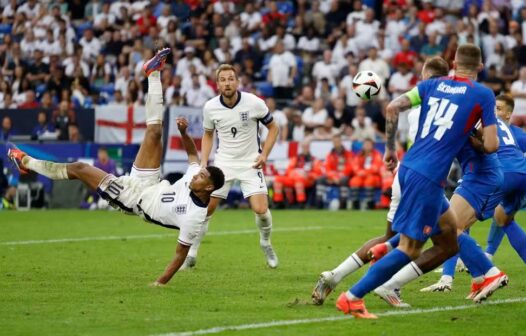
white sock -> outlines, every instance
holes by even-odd
[[[477,277],[473,277],[472,280],[473,283],[478,284],[482,283],[484,281],[484,277],[483,276],[479,276]]]
[[[146,103],[145,107],[146,111],[146,121],[147,125],[152,124],[162,124],[163,120],[164,110],[163,100],[162,85],[160,79],[160,71],[153,71],[148,77],[148,93],[146,99]]]
[[[357,297],[350,292],[350,290],[349,290],[347,291],[346,292],[346,296],[348,300],[358,300],[361,299]]]
[[[271,233],[272,227],[272,217],[270,212],[271,211],[267,209],[267,211],[263,214],[256,214],[256,224],[258,227],[260,231],[260,245],[265,246],[271,245],[270,240]]]
[[[500,271],[497,267],[493,266],[484,276],[486,277],[490,277],[498,275],[500,272]]]
[[[198,250],[201,242],[208,230],[208,226],[211,216],[207,216],[205,219],[202,230],[199,233],[194,243],[190,248],[187,256],[195,258],[197,257]]]
[[[381,286],[392,290],[403,287],[406,284],[415,279],[423,275],[423,273],[414,261],[405,266],[399,271],[388,281]]]
[[[23,165],[29,169],[49,178],[53,180],[65,180],[69,179],[67,172],[66,163],[57,163],[49,161],[35,159],[27,155],[22,159]]]
[[[354,253],[350,256],[333,270],[332,269],[333,277],[333,281],[337,284],[347,276],[360,268],[364,265],[364,262],[360,259],[356,253]]]
[[[440,282],[451,284],[452,284],[453,280],[453,277],[449,275],[442,275],[440,279]]]

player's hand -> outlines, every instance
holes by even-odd
[[[263,168],[264,164],[265,164],[267,159],[265,155],[260,154],[256,159],[254,162],[256,163],[253,166],[253,168],[259,169]]]
[[[386,148],[385,150],[384,157],[384,162],[386,166],[386,167],[389,171],[393,171],[396,169],[398,162],[396,152]]]
[[[166,285],[167,284],[163,284],[157,281],[154,282],[149,285],[151,287],[165,287]]]
[[[188,127],[188,121],[183,117],[177,117],[176,120],[177,126],[181,134],[186,134],[186,131]]]

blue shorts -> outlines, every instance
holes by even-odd
[[[511,172],[506,172],[504,175],[504,182],[502,188],[504,192],[504,196],[501,203],[507,215],[511,215],[515,213],[522,208],[526,206],[526,174]]]
[[[399,206],[393,220],[392,227],[393,231],[401,233],[413,239],[420,241],[426,241],[429,237],[440,233],[440,229],[438,223],[439,217],[449,209],[449,203],[444,194],[444,190],[439,185],[420,174],[402,165],[398,172],[398,177],[401,190],[401,197]]]
[[[482,221],[493,217],[496,206],[502,201],[504,194],[503,190],[501,189],[504,179],[504,175],[499,167],[496,169],[482,173],[467,173],[463,176],[459,186],[455,189],[455,193],[463,197],[471,206],[475,211],[476,216],[478,220]]]

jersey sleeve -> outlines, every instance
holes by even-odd
[[[520,128],[516,126],[512,125],[511,124],[510,128],[517,143],[522,152],[526,152],[526,132],[525,132]]]
[[[189,216],[185,216],[185,223],[181,226],[178,239],[178,243],[187,246],[192,246],[195,242],[197,238],[202,227],[202,223],[197,219],[189,218]]]
[[[193,163],[190,163],[182,179],[182,180],[186,181],[190,181],[201,169],[200,165],[196,162],[191,162]]]
[[[487,127],[496,124],[497,122],[495,111],[495,106],[496,102],[494,94],[490,89],[486,88],[484,94],[481,98],[481,104],[480,104],[482,111],[481,118],[483,127]]]
[[[205,105],[203,109],[203,125],[204,129],[213,130],[215,129],[215,126],[213,122],[210,117],[209,108],[208,110],[207,105]]]
[[[273,121],[273,117],[265,103],[262,99],[258,98],[255,99],[255,104],[254,108],[255,114],[256,119],[265,125],[267,125]]]

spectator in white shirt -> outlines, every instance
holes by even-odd
[[[385,47],[395,53],[400,50],[400,38],[406,31],[407,26],[407,22],[404,17],[404,14],[401,8],[396,8],[393,19],[387,21],[387,24],[385,28],[386,39],[385,43]]]
[[[219,45],[213,52],[215,57],[219,63],[231,63],[231,62],[233,58],[229,42],[227,38],[221,38],[219,41]]]
[[[48,29],[46,35],[46,39],[45,39],[38,44],[37,47],[39,50],[43,51],[45,57],[49,57],[52,54],[60,51],[60,47],[58,41],[55,41],[53,31],[52,29]]]
[[[324,106],[324,100],[318,97],[315,101],[312,107],[307,107],[303,113],[302,120],[305,126],[306,130],[310,133],[315,129],[324,125],[325,121],[328,117],[328,113]]]
[[[332,62],[332,54],[331,50],[325,50],[323,53],[323,59],[315,63],[312,72],[313,77],[316,81],[319,87],[322,78],[327,78],[330,85],[335,85],[335,80],[338,74],[338,66]]]
[[[177,63],[176,74],[183,78],[189,75],[190,65],[193,64],[196,68],[199,73],[202,73],[204,69],[202,62],[199,58],[195,57],[195,50],[192,46],[187,46],[184,50],[185,57],[181,58]]]
[[[190,88],[183,92],[183,96],[185,99],[186,105],[199,108],[203,107],[206,102],[210,99],[215,96],[215,93],[210,86],[201,84],[199,78],[198,74],[192,74],[192,85]]]
[[[502,35],[499,32],[498,24],[493,20],[489,22],[489,33],[482,37],[482,46],[485,57],[484,61],[486,62],[491,55],[495,53],[495,47],[497,43],[501,42],[506,50],[507,47],[506,42],[506,38]]]
[[[526,127],[526,66],[522,66],[520,70],[519,75],[519,79],[512,83],[511,90],[511,94],[514,99],[515,103],[514,111],[512,115],[511,122],[515,125],[522,127]]]
[[[106,2],[102,4],[102,11],[94,17],[94,27],[99,30],[105,30],[109,25],[113,25],[114,24],[116,19],[113,13],[110,12],[110,4]]]
[[[162,14],[157,18],[157,23],[161,30],[165,30],[167,28],[168,24],[171,20],[176,21],[177,21],[177,17],[173,15],[172,15],[170,6],[169,5],[165,5],[162,10]]]
[[[387,63],[382,59],[378,57],[378,49],[375,47],[370,47],[368,54],[368,58],[364,59],[359,65],[359,71],[363,71],[368,70],[375,72],[381,79],[383,84],[390,75],[390,69]]]
[[[356,109],[356,115],[353,119],[351,124],[353,128],[352,136],[352,140],[357,141],[363,141],[366,139],[375,139],[375,130],[372,121],[370,117],[366,116],[366,112],[364,106],[358,106]]]
[[[122,66],[120,70],[115,81],[114,90],[122,92],[126,94],[129,83],[132,79],[130,70],[128,66]]]
[[[83,59],[87,61],[94,61],[97,56],[101,50],[101,44],[98,38],[95,37],[93,31],[90,29],[86,29],[84,32],[84,36],[80,39],[79,43],[83,48]]]
[[[355,27],[355,37],[361,50],[364,50],[371,46],[375,45],[376,37],[380,27],[380,23],[374,19],[374,11],[371,9],[367,9],[365,12],[365,19],[361,21],[356,22]]]
[[[241,14],[241,18],[242,26],[245,29],[249,31],[253,31],[259,29],[260,25],[262,21],[262,17],[260,13],[254,10],[254,5],[252,2],[248,2],[245,6],[244,10]]]
[[[28,29],[20,43],[20,48],[24,57],[28,58],[32,58],[34,50],[37,49],[37,45],[38,45],[36,40],[32,29]]]
[[[430,35],[434,33],[436,33],[440,35],[444,35],[446,32],[446,21],[444,15],[444,10],[441,8],[436,7],[434,10],[435,15],[435,19],[430,23],[426,26],[426,35]]]
[[[307,29],[307,34],[300,37],[300,38],[298,42],[297,47],[298,50],[307,52],[312,53],[316,52],[320,50],[320,42],[319,38],[315,36],[315,32],[314,27],[310,26]]]
[[[39,13],[41,5],[35,0],[28,0],[28,1],[19,7],[18,6],[17,12],[23,12],[27,15],[25,16],[29,19],[32,19],[36,17]]]
[[[283,41],[278,41],[275,46],[274,53],[270,59],[268,75],[268,81],[272,83],[275,99],[292,99],[294,79],[297,71],[297,64],[294,56],[290,51],[285,51]]]

